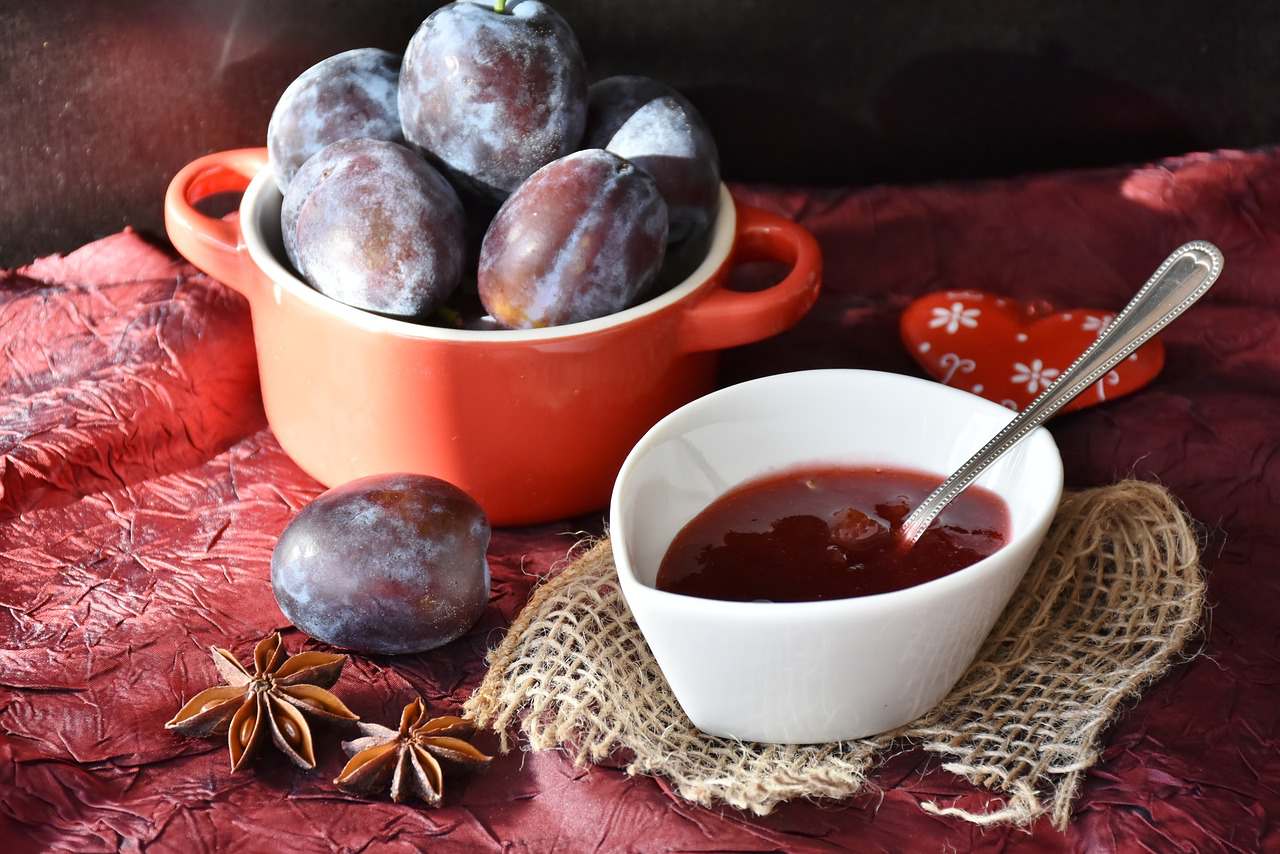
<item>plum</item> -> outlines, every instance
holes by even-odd
[[[345,139],[368,138],[396,142],[403,141],[398,105],[398,84],[400,57],[385,50],[363,48],[344,52],[328,58],[306,70],[285,89],[272,114],[267,133],[269,159],[275,181],[283,194],[305,161],[329,144]]]
[[[706,231],[714,220],[718,208],[720,180],[718,154],[715,142],[703,118],[686,98],[666,84],[641,76],[615,76],[597,82],[590,87],[584,146],[606,149],[629,160],[654,178],[669,208],[670,225],[667,239],[673,243],[697,236]]]
[[[597,318],[626,308],[656,275],[662,263],[666,247],[667,209],[653,179],[624,159],[601,149],[588,149],[554,161],[533,174],[502,206],[484,238],[478,274],[478,290],[485,309],[502,325],[509,328],[545,327]]]
[[[282,209],[282,228],[291,235],[284,242],[300,271],[317,290],[347,305],[396,317],[420,318],[449,297],[461,279],[465,259],[464,214],[459,198],[444,177],[413,151],[391,142],[363,139],[334,142],[306,163],[286,195]]]
[[[578,43],[567,23],[552,8],[536,0],[516,0],[505,5],[458,0],[430,14],[408,44],[399,83],[399,107],[405,139],[427,152],[467,197],[471,195],[499,202],[541,166],[577,149],[585,125],[587,84],[585,66]]]
[[[368,476],[326,491],[305,507],[281,534],[271,559],[271,583],[281,611],[299,629],[324,643],[361,652],[399,654],[430,650],[461,636],[478,620],[489,599],[490,578],[486,555],[491,530],[483,510],[468,494],[444,480],[423,475],[397,474]]]

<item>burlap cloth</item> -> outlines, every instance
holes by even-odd
[[[578,763],[601,760],[624,748],[631,756],[628,773],[664,775],[682,797],[706,806],[720,802],[761,814],[792,798],[844,798],[868,786],[867,775],[889,750],[916,745],[942,758],[944,768],[1005,797],[980,813],[925,801],[923,809],[981,824],[1030,822],[1049,811],[1055,826],[1065,827],[1085,772],[1097,761],[1102,734],[1127,701],[1179,659],[1197,628],[1205,600],[1196,529],[1173,497],[1158,485],[1130,481],[1066,496],[1042,549],[970,669],[940,706],[899,731],[861,740],[808,746],[768,745],[707,736],[693,727],[671,693],[620,593],[608,540],[588,548],[536,591],[490,658],[488,675],[465,705],[466,713],[501,734],[503,751],[511,747],[508,729],[517,722],[531,749],[568,747]]]

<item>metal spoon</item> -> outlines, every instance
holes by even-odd
[[[900,544],[904,549],[914,545],[945,506],[953,500],[987,468],[1066,404],[1106,375],[1109,371],[1193,304],[1214,284],[1222,270],[1224,259],[1217,247],[1207,241],[1194,241],[1181,246],[1167,258],[1108,327],[1056,380],[993,438],[941,484],[907,517],[899,531]]]

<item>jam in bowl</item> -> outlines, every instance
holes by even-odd
[[[910,513],[944,478],[903,469],[867,467],[806,467],[750,481],[721,496],[681,529],[664,556],[655,584],[661,590],[714,599],[761,602],[819,601],[885,593],[939,578],[974,564],[999,549],[1007,537],[1008,511],[1001,499],[991,491],[974,485],[953,501],[913,547],[904,548],[898,533]]]
[[[980,530],[986,555],[974,553],[942,574],[920,565],[916,577],[903,578],[900,550],[882,567],[880,589],[818,591],[824,595],[785,595],[808,575],[809,594],[818,588],[811,554],[801,567],[778,554],[731,561],[725,533],[757,536],[800,523],[820,545],[840,545],[845,574],[865,571],[869,563],[854,559],[859,535],[881,536],[864,523],[893,528],[897,497],[910,506],[1014,416],[1011,411],[971,394],[913,377],[861,370],[821,370],[778,375],[731,386],[689,403],[655,425],[631,451],[615,483],[610,514],[612,544],[622,592],[667,681],[693,725],[713,735],[773,743],[815,743],[863,737],[905,725],[937,704],[962,676],[1023,576],[1048,529],[1062,493],[1062,463],[1050,434],[1042,428],[984,473],[954,514],[977,502],[977,517],[944,517],[940,524],[970,533],[951,537],[954,546]],[[697,564],[698,556],[724,562],[711,589],[682,589],[674,568],[679,558]],[[733,518],[735,499],[782,489],[781,503],[759,505],[755,516]],[[812,491],[828,493],[809,505],[786,490],[822,474]],[[747,589],[752,568],[772,573],[771,590]],[[753,540],[764,550],[794,546],[785,536]],[[692,541],[708,517],[715,521],[701,544]],[[855,480],[873,488],[869,493],[850,488]],[[841,556],[833,553],[826,568],[834,571]]]

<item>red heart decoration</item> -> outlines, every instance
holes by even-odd
[[[1026,304],[990,293],[965,290],[932,292],[912,302],[901,315],[900,334],[910,353],[928,373],[945,384],[970,391],[1017,411],[1026,406],[1090,345],[1115,315],[1098,309],[1074,309],[1056,312],[1044,301]],[[1066,406],[1063,411],[1077,410],[1131,393],[1152,381],[1164,366],[1164,347],[1159,338],[1149,341],[1091,388]]]

